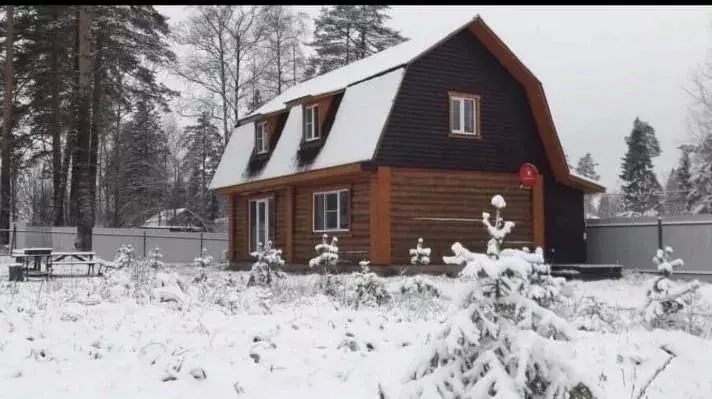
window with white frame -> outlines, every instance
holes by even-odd
[[[474,95],[455,94],[451,93],[449,97],[450,101],[450,130],[452,134],[479,136],[479,97]]]
[[[319,109],[318,105],[313,105],[304,108],[304,131],[305,141],[313,141],[319,139],[320,135],[318,123],[319,117]]]
[[[256,123],[256,150],[257,154],[261,154],[269,152],[269,143],[268,126],[266,121]]]
[[[313,232],[346,231],[349,229],[349,189],[331,191],[314,193],[313,200]]]

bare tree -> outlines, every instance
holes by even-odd
[[[6,7],[6,41],[5,68],[4,73],[5,77],[4,96],[3,109],[4,107],[3,122],[2,153],[2,158],[0,168],[0,229],[4,229],[0,234],[0,243],[5,244],[9,244],[10,210],[11,188],[10,186],[11,172],[10,166],[13,154],[13,150],[11,146],[12,134],[12,122],[13,96],[14,88],[13,81],[14,75],[13,70],[14,50],[14,8],[11,4]]]
[[[77,173],[78,185],[77,208],[76,212],[77,218],[77,248],[81,250],[91,250],[92,246],[93,213],[94,207],[92,196],[92,188],[96,183],[90,179],[91,150],[93,146],[90,129],[91,129],[90,110],[92,94],[91,75],[91,69],[92,61],[91,54],[93,6],[81,6],[79,12],[79,41],[78,45],[79,51],[79,87],[77,137],[77,145],[79,154],[77,167],[72,171]]]
[[[229,81],[227,62],[231,56],[230,39],[230,30],[232,26],[234,11],[233,6],[196,6],[195,12],[185,24],[178,29],[177,42],[182,45],[190,46],[191,48],[177,70],[177,74],[188,82],[199,86],[211,93],[217,95],[220,99],[222,111],[221,116],[224,142],[227,143],[229,136],[229,126],[235,122],[231,120],[234,112],[230,112],[231,103],[228,89]]]
[[[289,83],[295,81],[294,77],[298,63],[303,57],[301,50],[301,41],[306,30],[305,25],[306,13],[296,13],[287,6],[271,6],[265,14],[265,22],[267,34],[267,39],[265,49],[265,54],[267,58],[268,72],[268,81],[272,84],[271,88],[275,95],[281,94],[289,85]],[[289,78],[289,72],[293,75],[292,79]]]

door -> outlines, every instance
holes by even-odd
[[[250,242],[249,248],[251,253],[257,250],[258,243],[264,244],[271,239],[273,232],[271,231],[274,214],[271,212],[273,204],[273,198],[250,200],[250,232],[249,230]]]

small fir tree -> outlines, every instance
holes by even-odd
[[[265,287],[271,286],[273,280],[272,276],[280,278],[284,278],[285,276],[281,269],[285,262],[282,258],[282,250],[274,248],[271,239],[264,247],[261,242],[257,244],[257,250],[250,254],[257,259],[251,269],[250,276],[247,285],[248,287],[255,285]]]

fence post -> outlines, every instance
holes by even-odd
[[[147,237],[146,231],[144,229],[143,234],[143,255],[144,259],[146,257]]]
[[[12,255],[12,252],[15,248],[16,247],[16,243],[17,229],[16,224],[13,224],[12,240],[11,241],[10,252]]]
[[[663,249],[663,232],[662,217],[659,216],[657,220],[658,243],[658,249]]]
[[[200,251],[198,256],[201,257],[202,257],[203,250],[204,244],[203,232],[201,230],[200,237]]]

